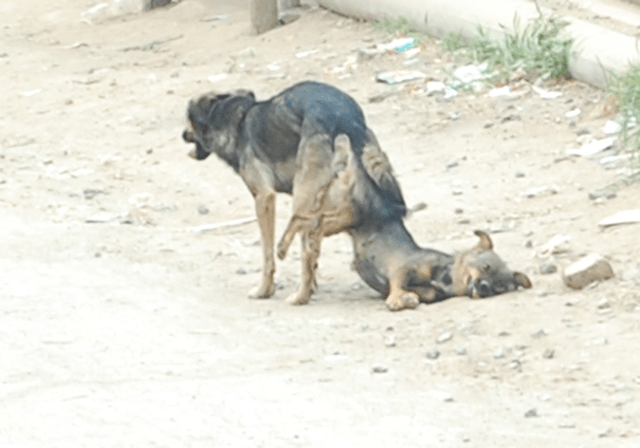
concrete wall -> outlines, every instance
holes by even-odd
[[[318,0],[320,5],[345,15],[370,20],[385,17],[404,17],[419,27],[438,37],[442,37],[452,32],[461,33],[468,39],[474,36],[479,24],[495,37],[502,35],[500,24],[510,27],[517,12],[523,22],[538,15],[535,3],[522,0],[425,0]],[[567,18],[570,23],[568,31],[575,39],[576,43],[575,47],[580,53],[570,61],[570,72],[575,78],[599,87],[605,87],[610,72],[622,72],[630,61],[640,61],[640,57],[635,38],[625,35],[573,18]]]

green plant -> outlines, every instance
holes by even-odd
[[[631,163],[633,167],[640,168],[640,129],[638,126],[638,120],[640,116],[640,63],[630,63],[628,68],[624,73],[617,75],[612,75],[606,90],[616,98],[619,106],[620,122],[621,127],[620,138],[620,148],[629,151],[631,155]],[[636,171],[633,176],[633,180],[640,180],[640,171]]]
[[[490,37],[485,29],[478,27],[477,35],[471,45],[471,52],[474,59],[481,62],[487,62],[492,70],[497,71],[499,77],[504,78],[517,69],[521,69],[530,76],[541,76],[546,78],[569,77],[569,59],[572,54],[573,39],[564,32],[568,22],[556,17],[550,17],[540,16],[528,22],[525,26],[521,25],[520,17],[516,14],[514,17],[512,30],[502,24],[503,37],[497,40]]]
[[[372,21],[371,24],[375,30],[389,38],[400,37],[413,37],[416,41],[421,42],[427,39],[428,36],[426,32],[420,30],[412,23],[404,17],[400,17],[394,18],[386,17],[379,20]]]
[[[441,45],[442,49],[450,53],[454,53],[465,47],[465,41],[463,36],[461,32],[455,33],[456,32],[451,32],[444,36],[441,40]]]

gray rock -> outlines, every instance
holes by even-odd
[[[539,415],[536,408],[531,408],[524,414],[525,418],[531,418],[538,417]]]
[[[540,274],[545,275],[547,275],[555,273],[558,271],[558,267],[555,261],[553,260],[546,260],[541,262],[539,266],[539,270]]]
[[[542,356],[546,359],[551,359],[555,357],[555,350],[553,349],[545,349]]]
[[[565,284],[573,289],[581,289],[593,282],[612,278],[614,275],[613,269],[608,261],[598,254],[590,254],[565,268],[562,277]]]
[[[384,373],[388,372],[388,368],[384,366],[375,366],[372,368],[372,372],[377,374]]]

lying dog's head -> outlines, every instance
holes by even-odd
[[[232,151],[235,144],[239,126],[247,111],[256,101],[253,92],[245,90],[237,90],[230,93],[217,93],[211,92],[200,96],[190,101],[187,110],[187,127],[181,135],[186,142],[195,144],[195,149],[189,152],[189,156],[198,160],[205,160],[210,153],[214,152],[235,167],[237,161],[233,157]]]
[[[474,232],[480,239],[479,243],[472,249],[456,257],[452,274],[453,284],[456,295],[465,295],[475,298],[483,298],[515,290],[519,287],[531,288],[532,284],[529,278],[523,273],[510,270],[504,262],[493,250],[493,244],[489,235],[484,232],[477,230]]]

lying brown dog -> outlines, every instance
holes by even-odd
[[[526,274],[511,271],[493,250],[493,244],[489,235],[481,231],[474,232],[481,239],[474,248],[455,256],[431,249],[425,249],[418,246],[404,225],[403,217],[383,212],[378,206],[357,207],[353,204],[364,204],[370,188],[371,178],[362,171],[352,150],[348,136],[338,135],[335,141],[335,152],[333,165],[334,176],[332,181],[309,209],[314,210],[312,215],[294,215],[278,247],[278,256],[284,256],[296,232],[302,230],[301,221],[305,223],[307,233],[320,241],[324,232],[324,226],[333,226],[347,217],[358,224],[347,229],[352,238],[355,257],[354,265],[357,272],[368,285],[386,296],[386,304],[392,311],[415,307],[421,302],[433,302],[455,296],[486,297],[515,290],[519,287],[531,288],[532,284]],[[368,148],[366,144],[362,154],[367,154]]]
[[[363,113],[353,98],[331,86],[314,82],[305,82],[294,85],[267,101],[256,101],[253,92],[243,90],[227,93],[208,93],[190,102],[187,111],[188,127],[183,134],[183,139],[196,145],[190,156],[201,161],[214,152],[240,175],[254,197],[263,248],[263,270],[261,283],[249,293],[251,297],[268,298],[275,292],[274,280],[275,264],[273,251],[274,237],[275,196],[277,192],[293,194],[295,233],[302,232],[302,281],[299,290],[287,300],[294,304],[308,303],[315,281],[315,269],[320,250],[321,237],[340,232],[358,224],[355,220],[360,216],[369,216],[359,209],[377,208],[379,215],[401,217],[406,213],[405,203],[386,156],[381,150],[372,131],[367,127]],[[334,139],[339,134],[345,134],[350,142],[349,153],[367,181],[366,195],[351,198],[350,205],[353,213],[342,213],[333,220],[325,219],[320,238],[314,233],[321,227],[303,217],[318,216],[315,205],[331,183],[336,171],[334,165]]]

